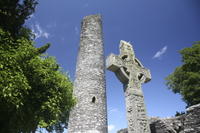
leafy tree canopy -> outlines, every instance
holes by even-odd
[[[51,44],[47,44],[40,48],[36,48],[33,41],[29,38],[32,37],[31,30],[23,26],[25,21],[34,11],[37,3],[36,0],[2,0],[0,3],[0,19],[1,17],[0,26],[0,73],[0,133],[27,133],[34,132],[38,127],[45,128],[49,131],[55,130],[58,132],[62,132],[64,127],[67,127],[67,123],[70,109],[74,106],[75,100],[72,95],[72,83],[68,77],[59,66],[54,58],[43,54],[48,49]]]
[[[46,56],[41,54],[46,48],[44,47],[49,47],[49,44],[47,44],[41,48],[35,48],[32,41],[22,38],[15,41],[12,38],[9,33],[2,30],[0,30],[0,73],[0,126],[0,132],[12,133],[15,132],[28,132],[35,131],[38,126],[49,129],[54,129],[56,125],[62,129],[62,126],[66,126],[66,124],[69,113],[70,108],[74,105],[74,100],[72,96],[72,84],[68,77],[60,71],[60,69],[58,65],[53,57]]]
[[[166,78],[166,83],[169,89],[170,89],[175,93],[179,93],[182,95],[183,99],[187,104],[189,106],[200,103],[200,41],[193,43],[192,47],[189,48],[185,48],[180,51],[180,53],[182,56],[182,60],[183,64],[175,69],[175,71]]]
[[[26,37],[30,35],[31,31],[27,28],[23,27],[23,25],[25,22],[25,20],[29,18],[31,14],[35,11],[35,8],[37,4],[37,1],[35,0],[1,0],[0,3],[0,19],[1,17],[0,26],[1,28],[6,31],[9,31],[10,33],[13,37],[26,36]],[[29,34],[27,34],[28,32]]]

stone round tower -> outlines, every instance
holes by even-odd
[[[83,20],[81,26],[80,44],[78,57],[76,69],[76,75],[74,85],[74,94],[77,99],[77,103],[70,113],[69,123],[68,128],[68,133],[107,133],[107,120],[106,97],[105,74],[104,52],[102,34],[102,23],[100,15],[93,15],[89,16],[85,16]]]

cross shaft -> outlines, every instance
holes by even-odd
[[[117,77],[122,83],[124,87],[125,99],[126,103],[126,107],[128,123],[128,132],[131,133],[150,133],[150,130],[147,117],[146,114],[146,109],[144,103],[144,98],[141,86],[141,84],[150,81],[151,78],[150,71],[144,67],[141,63],[135,56],[135,54],[131,44],[127,42],[121,40],[120,45],[120,55],[116,55],[112,54],[108,57],[106,61],[106,65],[107,69],[113,72],[114,72]]]

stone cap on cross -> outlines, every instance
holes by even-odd
[[[117,55],[111,54],[107,57],[106,62],[106,68],[111,71],[115,73],[117,77],[123,84],[127,84],[129,81],[131,77],[133,77],[135,81],[136,80],[140,81],[141,83],[145,83],[151,80],[151,75],[149,70],[145,68],[144,67],[141,63],[135,56],[135,54],[133,48],[131,44],[125,41],[121,40],[120,43],[120,55]]]

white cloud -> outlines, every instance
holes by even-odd
[[[26,21],[26,23],[30,22],[30,21],[35,19],[34,13],[33,15],[32,13]]]
[[[50,37],[49,36],[49,33],[45,32],[44,34],[43,32],[43,36],[46,38]]]
[[[75,34],[78,35],[79,34],[79,30],[77,26],[75,28]]]
[[[55,22],[54,22],[47,24],[46,27],[49,28],[53,28],[57,27],[57,23]]]
[[[109,125],[108,126],[108,131],[111,131],[115,129],[115,125],[111,125],[113,124]]]
[[[114,112],[118,112],[120,111],[116,108],[113,108],[109,110],[110,113]]]
[[[163,48],[156,52],[154,56],[153,55],[154,60],[156,58],[160,58],[165,52],[166,54],[167,48],[167,46],[164,46]]]
[[[48,38],[49,38],[49,36],[50,34],[43,29],[41,27],[39,24],[36,24],[31,26],[32,31],[35,36],[35,39],[37,39],[41,37]]]
[[[30,19],[35,17],[34,14],[32,14],[28,17],[30,17]]]

